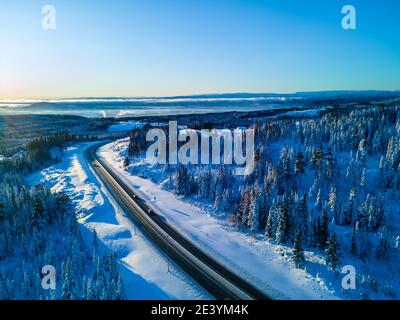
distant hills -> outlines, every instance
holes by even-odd
[[[237,93],[207,94],[183,96],[149,97],[91,97],[43,100],[34,102],[34,100],[13,102],[0,101],[0,114],[4,115],[29,114],[43,114],[76,115],[87,117],[115,117],[162,116],[167,115],[212,113],[233,111],[244,112],[269,110],[279,108],[316,108],[329,105],[347,103],[367,103],[373,101],[400,99],[400,91],[392,91],[370,90],[365,91],[343,90],[333,91],[301,92],[280,94],[276,93]]]
[[[249,93],[245,92],[229,93],[219,93],[173,96],[151,97],[85,97],[69,99],[60,99],[52,100],[52,102],[59,103],[77,103],[120,102],[139,102],[155,100],[158,102],[162,102],[162,100],[202,99],[216,99],[220,100],[227,99],[246,99],[259,98],[270,99],[272,100],[278,98],[295,99],[301,98],[306,99],[333,98],[350,97],[354,96],[359,97],[400,97],[400,90],[395,90],[391,91],[385,90],[332,90],[330,91],[309,91],[289,93]],[[31,107],[38,108],[47,108],[52,106],[52,103],[48,102],[39,102],[31,105]]]
[[[41,102],[36,102],[38,103],[34,103],[26,107],[33,110],[37,109],[38,110],[55,110],[60,108],[60,104],[59,103]]]
[[[168,97],[171,99],[194,98],[217,98],[221,99],[226,98],[275,98],[281,97],[288,98],[331,98],[355,96],[361,97],[362,96],[366,97],[377,96],[391,96],[395,97],[400,96],[400,90],[389,91],[381,90],[334,90],[330,91],[314,91],[306,92],[284,93],[237,93],[215,94],[207,94],[184,96],[178,96]]]

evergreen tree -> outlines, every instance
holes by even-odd
[[[319,189],[317,194],[316,203],[315,205],[318,210],[321,211],[322,209],[322,191],[323,190]]]
[[[174,181],[175,183],[175,192],[179,195],[189,195],[192,193],[192,189],[191,178],[188,171],[187,167],[183,165],[179,165],[177,169]]]
[[[305,166],[306,166],[304,159],[304,155],[300,152],[298,152],[296,158],[296,159],[294,163],[294,172],[296,175],[303,174],[304,174],[305,170]]]
[[[228,213],[232,213],[237,212],[237,200],[233,194],[231,189],[229,188],[228,188],[224,190],[222,198],[222,206],[221,210],[223,210],[227,212]]]
[[[334,167],[335,161],[332,154],[332,150],[329,148],[325,155],[325,164],[326,162],[325,176],[328,182],[332,181],[334,173]]]
[[[368,209],[368,230],[372,232],[375,232],[382,226],[384,218],[384,209],[383,197],[379,200],[375,199],[377,198],[372,198]]]
[[[328,199],[328,205],[333,216],[334,217],[336,216],[337,212],[337,198],[336,187],[332,187],[329,194]]]
[[[96,230],[94,228],[93,231],[93,235],[92,244],[94,252],[95,256],[98,251],[99,243],[99,242]]]
[[[275,236],[273,232],[273,220],[274,210],[275,210],[272,206],[269,211],[266,225],[265,234],[267,238],[275,238]]]
[[[378,260],[386,262],[389,260],[390,252],[390,246],[388,241],[385,237],[381,237],[379,244],[376,250],[376,256]]]
[[[252,202],[250,210],[249,215],[248,225],[252,231],[257,231],[259,227],[260,223],[260,200],[261,202],[260,192],[257,190],[253,190],[252,193]]]
[[[351,242],[350,253],[355,256],[357,253],[357,239],[355,230],[354,230],[352,235]]]
[[[31,221],[32,226],[37,227],[41,226],[44,222],[44,207],[41,199],[38,193],[35,193],[33,203],[33,207]]]
[[[298,216],[299,216],[297,229],[302,233],[302,238],[307,244],[308,232],[309,227],[308,224],[308,216],[307,201],[307,197],[305,194],[300,201],[300,204],[298,210]]]
[[[326,263],[330,268],[331,270],[335,270],[339,267],[340,263],[340,257],[339,246],[337,242],[336,234],[333,234],[331,238],[329,239],[326,251]]]
[[[303,268],[305,263],[304,251],[302,247],[302,241],[301,232],[299,231],[296,236],[293,249],[293,253],[292,260],[296,267],[297,268]]]
[[[360,228],[364,229],[366,230],[368,226],[369,211],[370,195],[367,195],[367,197],[365,201],[359,206],[357,213],[357,220],[356,220]]]
[[[318,147],[312,153],[310,162],[311,166],[315,171],[317,174],[318,176],[321,169],[323,157],[323,153],[322,148]]]
[[[207,199],[209,198],[210,192],[211,177],[211,173],[210,170],[207,170],[206,172],[200,175],[199,180],[199,195],[204,198]]]
[[[344,215],[344,224],[350,224],[355,225],[355,224],[357,220],[357,200],[356,191],[354,187],[350,189],[349,194],[349,198],[347,208]]]
[[[87,280],[86,298],[88,300],[93,300],[97,299],[97,296],[93,281],[92,277]]]
[[[283,202],[278,205],[277,212],[277,227],[276,231],[275,240],[279,243],[283,243],[287,241],[288,239],[288,228],[289,210],[289,206],[288,201],[286,198]]]
[[[239,206],[237,215],[238,221],[242,226],[247,226],[248,224],[248,220],[251,203],[251,195],[249,191],[247,190],[242,190],[241,197],[239,202]]]
[[[63,271],[62,269],[63,275],[62,297],[65,300],[73,300],[77,299],[77,284],[76,284],[71,261],[70,257],[69,256],[66,262],[63,266]]]
[[[364,139],[360,141],[358,148],[357,157],[360,163],[363,167],[365,167],[367,159],[368,151],[368,144],[366,140]]]
[[[117,287],[115,291],[115,297],[114,295],[115,300],[123,300],[125,295],[123,282],[119,274],[118,273],[117,281],[116,279]]]
[[[328,226],[329,224],[328,217],[325,210],[323,210],[323,212],[319,221],[317,234],[318,240],[318,247],[322,249],[325,249],[327,245],[327,243],[329,236],[329,230]]]

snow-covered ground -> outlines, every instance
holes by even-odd
[[[161,185],[144,178],[132,175],[123,166],[123,160],[127,155],[127,150],[129,139],[123,139],[106,145],[99,149],[98,154],[111,164],[124,180],[128,183],[150,203],[155,211],[160,213],[173,225],[198,245],[263,290],[272,297],[278,299],[337,299],[338,296],[333,289],[341,281],[332,277],[320,278],[319,271],[324,271],[323,260],[320,256],[310,253],[306,253],[306,257],[312,268],[312,272],[295,269],[289,259],[288,248],[270,243],[261,238],[250,234],[245,234],[230,226],[212,215],[212,211],[206,204],[202,205],[197,201],[188,201],[178,197],[168,190],[163,189]],[[130,165],[136,167],[134,172],[142,172],[143,176],[158,175],[157,179],[152,180],[163,181],[160,172],[155,172],[152,167],[140,160]],[[332,281],[337,284],[326,283]]]
[[[127,299],[206,299],[211,298],[190,279],[175,266],[168,262],[167,258],[148,240],[142,235],[139,229],[121,210],[103,185],[99,183],[84,156],[84,151],[92,143],[87,143],[70,147],[63,153],[62,162],[29,176],[27,180],[31,184],[43,183],[54,191],[64,191],[71,197],[79,213],[79,219],[85,229],[83,233],[86,237],[92,237],[92,233],[95,229],[99,238],[107,248],[116,252],[120,265],[120,271],[123,278]]]

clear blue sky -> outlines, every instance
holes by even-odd
[[[343,89],[400,89],[400,0],[351,0],[347,1],[327,0],[266,0],[262,1],[212,0],[144,0],[84,1],[62,0],[0,0],[0,99],[17,98],[42,98],[96,96],[144,96],[231,92],[286,92]],[[44,4],[53,4],[57,11],[57,30],[47,32],[41,28],[41,9]],[[341,25],[341,7],[347,4],[353,4],[357,10],[357,30],[342,30]]]

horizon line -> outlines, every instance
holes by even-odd
[[[233,92],[211,93],[198,93],[183,95],[161,95],[129,96],[90,96],[70,97],[36,98],[0,98],[0,101],[4,102],[8,101],[12,102],[25,101],[39,101],[60,100],[103,99],[166,99],[172,99],[196,97],[206,97],[208,96],[213,97],[235,95],[250,95],[255,96],[259,95],[284,96],[293,96],[301,94],[308,94],[329,93],[333,94],[365,93],[400,93],[400,89],[389,89],[385,90],[377,89],[334,89],[330,90],[318,90],[302,91],[280,92]]]

